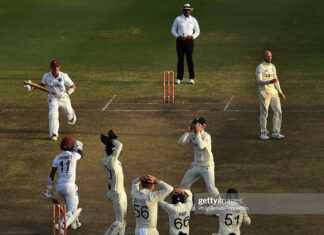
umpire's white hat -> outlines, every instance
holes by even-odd
[[[184,10],[193,10],[193,7],[192,9],[189,3],[185,3],[183,8],[181,9]]]

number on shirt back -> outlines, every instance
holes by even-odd
[[[149,213],[148,208],[149,207],[145,206],[140,207],[140,205],[134,204],[134,209],[136,218],[142,217],[144,219],[148,219],[149,217]]]
[[[231,226],[233,223],[233,221],[231,217],[232,217],[232,214],[228,213],[227,213],[225,217],[225,223],[227,226]],[[238,225],[239,221],[239,215],[235,217],[234,220],[236,220],[236,226]]]
[[[68,173],[69,171],[70,161],[68,160],[65,165],[66,165],[66,169],[65,173]],[[61,173],[63,173],[64,169],[64,161],[61,161],[60,163],[61,169]]]
[[[183,226],[186,227],[187,227],[189,223],[189,219],[190,217],[188,216],[184,218],[183,223],[181,218],[176,218],[174,221],[174,226],[178,229],[180,230]]]

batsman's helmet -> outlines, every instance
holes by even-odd
[[[227,190],[226,195],[226,199],[238,199],[238,191],[236,189],[232,188],[231,188]]]
[[[175,204],[179,202],[184,203],[185,203],[187,199],[187,194],[185,193],[181,193],[183,194],[172,194],[172,204]]]
[[[73,149],[74,142],[72,138],[68,137],[64,137],[61,142],[60,147],[61,149],[65,151],[69,151]]]

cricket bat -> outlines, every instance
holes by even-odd
[[[36,89],[38,89],[46,92],[49,93],[56,95],[57,95],[56,92],[49,90],[49,89],[39,85],[32,82],[26,81],[23,82],[25,83],[23,84],[28,85],[35,88]]]

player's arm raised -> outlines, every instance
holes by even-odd
[[[158,180],[158,179],[154,177],[154,183],[160,185],[163,189],[159,191],[154,192],[153,195],[154,197],[160,201],[162,201],[173,191],[173,187],[170,185],[161,180]]]
[[[190,140],[189,136],[191,132],[193,127],[192,124],[190,124],[187,129],[187,130],[180,138],[178,142],[179,145],[183,146],[189,143],[190,141]]]
[[[132,183],[132,193],[131,191],[132,194],[138,191],[139,191],[139,187],[141,180],[140,182],[140,178],[136,178]]]
[[[209,135],[207,135],[204,139],[204,140],[202,139],[201,134],[200,132],[197,132],[196,137],[197,144],[199,148],[199,149],[203,149],[211,143],[211,139]]]
[[[113,150],[112,157],[116,159],[118,159],[118,157],[119,157],[123,147],[123,144],[119,141],[115,139],[113,139],[112,142],[115,147],[115,150]]]

